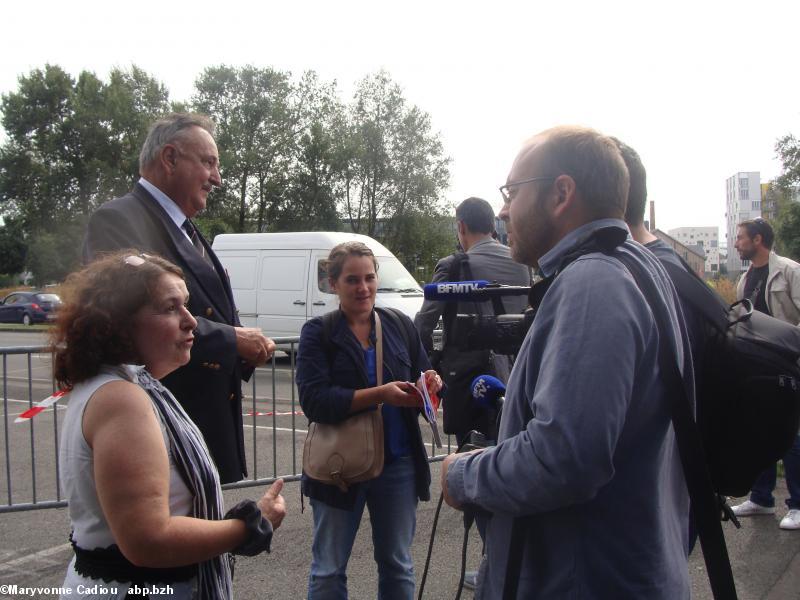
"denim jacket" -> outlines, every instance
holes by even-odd
[[[350,416],[349,410],[355,390],[370,387],[362,349],[343,318],[335,322],[329,341],[335,348],[329,365],[329,355],[322,343],[322,319],[318,317],[308,321],[302,328],[297,360],[297,382],[302,408],[309,421],[332,424],[340,422]],[[409,331],[414,336],[412,343],[418,344],[418,352],[412,352],[406,347],[404,338],[391,317],[387,317],[381,309],[376,309],[382,314],[384,382],[397,381],[416,381],[420,372],[430,369],[430,363],[413,326],[409,321]],[[405,407],[402,412],[409,435],[415,469],[416,494],[420,500],[429,500],[431,475],[418,421],[419,409]],[[360,485],[353,483],[345,494],[336,487],[311,479],[303,472],[302,483],[302,494],[338,508],[351,509]],[[411,362],[415,354],[416,364]]]

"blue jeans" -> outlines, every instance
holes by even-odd
[[[800,435],[798,434],[792,446],[783,459],[784,468],[789,496],[785,502],[789,509],[800,509]],[[772,507],[776,504],[772,493],[776,485],[777,473],[777,464],[761,473],[755,482],[751,491],[750,500],[762,506]]]
[[[417,500],[413,460],[409,457],[402,457],[385,466],[379,478],[361,484],[353,511],[337,509],[311,498],[314,524],[311,567],[308,589],[308,600],[339,600],[348,598],[346,569],[365,505],[369,511],[372,532],[374,556],[378,569],[378,599],[383,600],[410,600],[414,599],[415,579],[410,549],[415,530]]]

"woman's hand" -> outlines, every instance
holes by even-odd
[[[420,395],[413,383],[399,381],[385,384],[377,388],[382,402],[395,406],[404,407],[412,407],[416,408],[421,406],[422,402]]]
[[[443,385],[442,379],[436,371],[431,369],[425,372],[425,382],[434,410],[438,410],[440,401],[437,393],[442,389]]]
[[[264,517],[272,524],[273,530],[278,528],[286,514],[286,508],[285,501],[281,493],[284,483],[283,479],[278,479],[269,487],[262,497],[257,503]]]
[[[429,394],[437,394],[441,390],[443,383],[441,378],[436,371],[431,369],[425,372],[425,381]]]

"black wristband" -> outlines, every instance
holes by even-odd
[[[239,519],[244,521],[248,535],[246,540],[231,552],[236,555],[255,556],[265,551],[270,553],[270,547],[273,531],[272,525],[262,514],[256,502],[252,500],[244,500],[232,507],[225,515],[224,519]]]

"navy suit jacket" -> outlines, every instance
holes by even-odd
[[[241,380],[251,375],[253,369],[238,358],[234,326],[240,326],[227,274],[206,240],[197,232],[214,266],[209,265],[170,217],[144,187],[137,183],[131,193],[103,204],[90,218],[83,248],[83,259],[86,264],[99,254],[129,248],[158,255],[174,263],[183,270],[189,294],[189,309],[198,321],[190,362],[161,380],[174,395],[201,431],[218,469],[221,483],[238,481],[247,475],[242,426]]]

